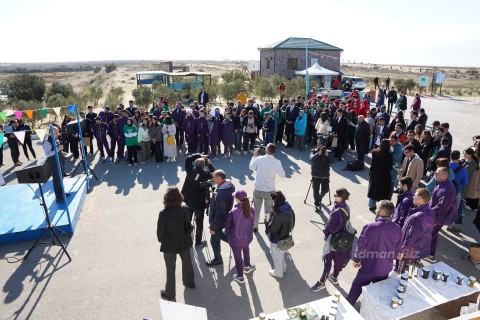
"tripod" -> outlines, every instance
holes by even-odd
[[[39,243],[42,238],[46,232],[50,232],[51,238],[51,243],[54,245],[59,245],[65,253],[71,262],[71,258],[67,251],[65,247],[60,240],[55,230],[57,230],[66,235],[71,236],[71,235],[67,233],[55,226],[51,224],[51,221],[49,216],[47,207],[45,202],[43,190],[39,181],[38,184],[41,196],[41,205],[44,211],[45,216],[47,225],[44,229],[41,234],[32,246],[27,252],[27,253],[23,259],[27,259],[27,258],[33,250]],[[56,244],[55,239],[57,242]]]
[[[308,195],[312,186],[313,182],[313,177],[310,182],[310,183],[306,196],[304,200],[304,204],[308,203],[307,202]],[[330,187],[328,192],[329,196],[329,204],[327,205],[331,205],[332,204],[331,199]]]
[[[73,177],[80,166],[81,164],[85,162],[85,159],[84,152],[82,149],[80,153],[82,157],[82,158],[75,166],[72,171],[71,170],[70,176]],[[97,181],[99,180],[97,176],[96,176],[94,172],[91,168],[89,164],[87,162],[87,167],[89,172],[94,176]]]

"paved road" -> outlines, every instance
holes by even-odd
[[[73,260],[70,264],[57,247],[43,246],[34,250],[28,261],[21,263],[7,263],[25,255],[30,243],[0,246],[0,281],[2,285],[0,311],[0,319],[138,319],[144,317],[160,320],[159,295],[165,284],[165,271],[163,257],[160,253],[155,231],[158,213],[162,207],[162,198],[167,185],[183,185],[183,156],[175,163],[149,164],[131,167],[98,163],[98,154],[91,165],[101,181],[93,181],[91,190],[87,197],[74,237],[66,242]],[[247,276],[246,284],[240,285],[230,280],[235,271],[233,258],[230,262],[227,244],[222,244],[223,266],[209,269],[204,265],[213,252],[208,248],[193,251],[197,289],[184,289],[181,282],[180,263],[177,264],[177,298],[179,302],[206,307],[210,319],[248,319],[263,311],[271,312],[327,296],[337,290],[346,296],[356,272],[350,263],[340,275],[338,287],[328,283],[326,290],[318,293],[310,292],[309,287],[318,280],[322,269],[321,253],[324,243],[322,229],[327,217],[327,207],[319,215],[313,211],[311,194],[304,205],[310,179],[308,153],[280,147],[278,153],[288,177],[277,181],[277,187],[285,192],[297,215],[297,224],[293,234],[296,244],[287,257],[288,271],[281,281],[267,275],[272,263],[269,253],[267,237],[261,228],[251,245],[252,262],[256,264],[258,270]],[[476,125],[480,119],[479,107],[467,102],[442,99],[423,98],[423,105],[427,110],[430,124],[434,119],[450,122],[454,139],[454,148],[462,149],[469,144],[471,136],[477,133]],[[351,193],[350,203],[353,224],[359,231],[364,224],[374,220],[374,215],[367,210],[367,170],[355,173],[343,171],[346,161],[353,159],[352,154],[347,154],[344,161],[333,165],[331,189],[346,187]],[[480,239],[471,222],[474,216],[472,212],[466,210],[462,234],[452,234],[442,230],[437,258],[468,275],[479,274],[470,261],[462,258],[467,253],[466,242]],[[250,157],[238,156],[232,161],[222,159],[215,162],[215,166],[225,170],[238,189],[243,187],[251,196],[254,176],[247,168]],[[14,184],[9,151],[5,149],[6,181]]]

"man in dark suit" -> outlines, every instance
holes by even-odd
[[[377,148],[380,144],[381,140],[390,136],[390,131],[389,127],[385,124],[385,119],[381,116],[378,120],[378,124],[376,128],[375,129],[375,135],[374,144],[374,148]]]
[[[293,148],[295,135],[294,124],[296,120],[299,115],[299,106],[297,102],[297,104],[292,100],[290,104],[287,107],[285,113],[285,120],[286,124],[285,127],[285,131],[287,138],[287,147],[289,148]]]
[[[411,111],[410,114],[410,119],[407,121],[406,126],[407,126],[406,131],[414,130],[416,125],[418,124],[417,118],[418,114],[418,112],[416,111]]]
[[[419,125],[420,124],[421,124],[424,130],[426,128],[426,124],[428,120],[428,116],[426,115],[424,107],[419,109],[419,115],[417,119]]]
[[[430,170],[434,172],[437,168],[436,164],[436,160],[440,158],[445,158],[450,159],[451,150],[449,146],[450,142],[450,140],[449,139],[444,137],[441,141],[441,146],[436,153],[431,159],[430,164]]]
[[[88,106],[87,108],[88,112],[85,116],[86,120],[85,125],[86,123],[85,131],[83,134],[84,137],[89,137],[90,141],[90,155],[93,155],[93,133],[92,128],[96,121],[95,119],[97,116],[97,114],[93,112],[93,106]],[[86,145],[85,147],[85,154],[87,154]]]
[[[131,117],[132,116],[135,114],[136,108],[134,106],[134,102],[133,100],[129,100],[129,107],[127,108],[126,109],[128,113],[129,113]]]
[[[336,116],[333,121],[332,131],[336,134],[337,140],[337,146],[335,150],[335,154],[334,156],[338,161],[342,161],[342,156],[346,145],[347,139],[347,131],[348,125],[347,120],[344,116],[344,109],[337,109]]]
[[[200,105],[206,106],[209,101],[209,96],[207,92],[206,92],[204,87],[203,86],[199,94],[198,95],[198,101]]]

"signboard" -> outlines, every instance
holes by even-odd
[[[421,78],[420,76],[419,82],[419,86],[422,87],[428,87],[429,85],[429,77],[422,76]]]
[[[443,71],[435,73],[436,77],[435,78],[435,83],[439,84],[443,84],[445,81],[445,73],[446,72]]]

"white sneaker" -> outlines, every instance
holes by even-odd
[[[134,166],[137,166],[137,163],[134,163]]]
[[[238,149],[237,151],[236,149],[235,154],[241,154],[241,153]]]
[[[128,164],[129,167],[133,166],[131,165],[133,164]]]
[[[171,162],[175,162],[176,160],[176,158],[174,157],[172,158],[170,159],[172,159]]]

